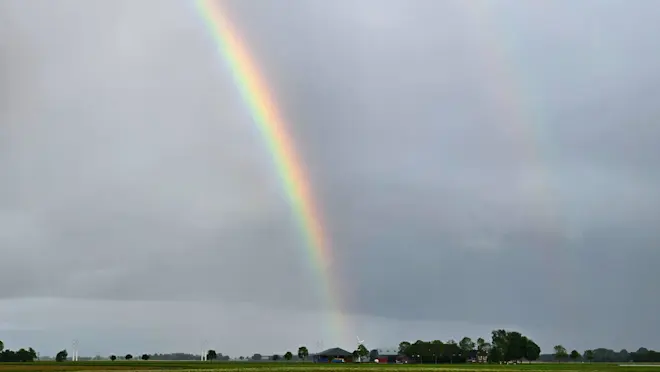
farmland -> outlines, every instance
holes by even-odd
[[[348,364],[325,364],[270,362],[266,363],[250,362],[217,362],[213,363],[191,362],[170,362],[119,361],[115,362],[64,362],[4,363],[0,364],[0,372],[48,372],[85,371],[95,372],[110,371],[236,371],[336,371],[344,370],[359,371],[449,371],[466,372],[470,371],[497,372],[597,372],[601,371],[606,372],[642,372],[660,371],[660,364],[657,368],[642,365],[622,367],[616,364],[596,363],[537,363],[521,365],[446,365],[448,364],[404,365]]]

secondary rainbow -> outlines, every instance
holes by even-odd
[[[461,3],[466,6],[457,8],[466,11],[467,20],[473,22],[472,30],[481,47],[482,59],[487,62],[490,72],[487,76],[488,82],[499,88],[499,93],[495,98],[501,121],[509,127],[502,128],[517,138],[521,153],[537,170],[536,179],[530,187],[535,194],[535,217],[544,225],[553,246],[561,246],[570,234],[569,224],[561,210],[561,195],[557,186],[561,174],[552,169],[553,163],[553,149],[543,103],[542,92],[538,91],[534,79],[538,74],[527,71],[530,67],[516,49],[516,40],[519,38],[513,30],[507,30],[504,21],[501,27],[496,21],[497,11],[495,3],[473,1]],[[578,296],[572,284],[579,269],[575,263],[579,260],[565,259],[552,249],[545,249],[547,267],[553,277],[553,282],[565,301]],[[560,271],[562,275],[555,275]]]
[[[317,275],[323,292],[322,297],[334,318],[328,328],[334,334],[326,335],[331,337],[339,335],[340,340],[347,340],[341,334],[346,328],[341,311],[339,297],[333,287],[329,267],[332,262],[332,256],[328,239],[324,232],[321,217],[316,208],[307,177],[294,145],[278,112],[275,102],[271,97],[268,89],[246,47],[224,13],[217,1],[207,0],[196,0],[197,9],[207,25],[220,52],[228,63],[236,83],[249,108],[255,123],[259,127],[283,184],[306,241],[307,253]]]

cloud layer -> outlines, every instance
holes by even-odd
[[[197,350],[200,338],[217,339],[222,353],[268,353],[326,338],[325,344],[353,342],[353,330],[379,346],[391,346],[403,339],[485,336],[492,327],[505,325],[525,330],[546,349],[561,341],[569,347],[660,347],[655,318],[660,307],[655,291],[660,259],[660,173],[655,163],[660,156],[658,48],[652,37],[660,27],[651,17],[657,5],[586,1],[579,5],[553,2],[526,4],[503,1],[497,4],[423,1],[293,1],[286,8],[256,1],[226,2],[224,7],[261,68],[303,159],[335,258],[331,273],[350,330],[333,330],[323,323],[329,309],[319,294],[321,283],[266,147],[208,31],[193,7],[180,2],[68,1],[40,4],[9,0],[0,4],[0,226],[3,338],[8,347],[23,342],[53,353],[84,333],[91,352]],[[277,331],[281,338],[268,339],[266,330]]]

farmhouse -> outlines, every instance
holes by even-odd
[[[339,348],[332,348],[321,352],[314,355],[314,361],[320,363],[327,363],[331,362],[335,359],[342,359],[346,362],[351,362],[353,358],[352,353],[343,349]]]

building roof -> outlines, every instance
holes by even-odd
[[[352,356],[352,353],[343,349],[339,348],[331,348],[316,354],[317,355],[321,356],[342,357],[348,357]]]
[[[377,350],[379,355],[382,356],[394,355],[398,355],[400,354],[398,350],[398,348],[390,347],[392,348],[379,348],[375,350]]]

